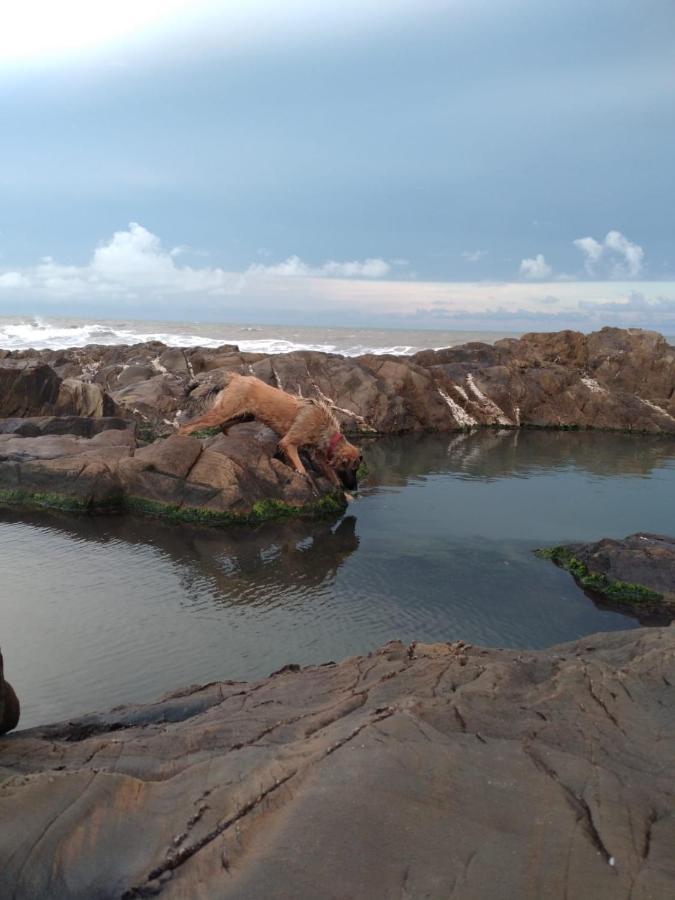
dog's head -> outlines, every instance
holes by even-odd
[[[336,447],[331,460],[331,464],[343,485],[346,490],[350,491],[358,488],[357,472],[363,461],[363,457],[361,451],[356,447],[344,439]]]

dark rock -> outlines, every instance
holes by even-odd
[[[44,435],[59,435],[68,434],[80,437],[90,438],[105,430],[134,430],[134,423],[121,418],[111,417],[101,417],[97,418],[80,416],[67,416],[53,416],[0,419],[0,434],[12,434],[27,437],[36,437]]]
[[[173,431],[175,414],[185,401],[186,386],[183,380],[177,376],[169,374],[161,374],[134,382],[114,392],[115,400],[129,415],[152,422],[161,432]]]
[[[19,722],[20,714],[20,705],[17,697],[11,685],[4,679],[4,670],[2,653],[0,651],[0,736],[15,728]],[[0,754],[0,784],[2,780],[2,759]]]
[[[19,417],[48,415],[54,413],[62,381],[53,369],[41,362],[29,359],[25,360],[5,359],[0,363],[0,417]]]
[[[52,376],[37,367],[48,365],[65,382],[74,378],[101,387],[101,396],[77,396],[72,402],[80,409],[91,408],[93,415],[120,414],[105,406],[108,395],[126,415],[149,425],[156,434],[169,434],[178,418],[189,418],[200,412],[230,371],[250,373],[287,391],[329,400],[346,430],[391,433],[456,430],[480,425],[595,428],[675,434],[675,351],[660,334],[636,329],[605,328],[588,336],[574,331],[526,334],[520,339],[504,339],[492,345],[476,342],[437,351],[426,350],[409,357],[367,355],[357,358],[307,351],[276,355],[241,353],[235,345],[181,350],[155,342],[126,347],[92,347],[58,351],[24,351],[5,355],[1,367],[25,366],[25,385],[14,390],[14,397],[31,396],[25,411],[15,411],[16,400],[4,416],[64,413],[45,383]]]
[[[302,898],[326,897],[383,900],[391,898],[564,898],[668,900],[675,894],[674,822],[675,744],[672,725],[675,645],[674,629],[649,629],[601,635],[541,652],[488,650],[463,644],[388,645],[367,657],[355,657],[338,665],[286,671],[254,685],[226,682],[184,689],[148,706],[124,707],[64,724],[15,733],[3,739],[0,762],[5,780],[0,787],[0,851],[3,891],[20,898],[138,897],[156,891],[171,897]]]
[[[330,483],[316,473],[312,481],[298,474],[276,457],[278,436],[258,423],[232,427],[229,434],[203,440],[175,435],[138,447],[133,428],[92,428],[90,437],[49,429],[50,419],[31,419],[27,433],[16,428],[0,436],[0,502],[26,506],[40,506],[91,512],[129,511],[215,525],[290,515],[320,514],[340,511],[344,506],[343,495],[335,496]],[[120,420],[98,419],[85,421],[120,424]]]
[[[81,416],[113,416],[116,412],[116,404],[98,385],[73,378],[62,379],[49,365],[31,360],[4,359],[0,364],[0,417],[32,417],[56,415]]]
[[[675,619],[675,538],[645,533],[637,533],[622,540],[606,539],[586,544],[571,544],[539,551],[540,555],[553,561],[570,572],[591,597],[602,605],[616,608],[634,615],[644,624],[665,624]]]

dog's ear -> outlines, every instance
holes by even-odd
[[[340,462],[346,465],[358,467],[362,459],[362,455],[358,448],[355,447],[347,442],[344,442],[344,444],[340,446],[339,451]]]

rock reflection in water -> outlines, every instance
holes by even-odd
[[[483,429],[446,435],[415,434],[402,437],[388,437],[362,442],[370,473],[367,485],[405,485],[409,480],[437,473],[455,473],[468,478],[486,479],[528,475],[539,470],[575,469],[602,477],[626,475],[649,476],[655,469],[672,463],[675,456],[675,440],[668,436],[654,436],[596,431],[556,431],[544,429]]]
[[[215,530],[172,526],[148,519],[71,517],[54,513],[26,516],[10,511],[0,512],[0,637],[8,671],[23,705],[23,728],[124,702],[141,702],[187,684],[225,678],[256,679],[291,662],[308,664],[365,652],[389,640],[464,640],[496,646],[542,647],[597,631],[635,627],[635,620],[595,608],[567,574],[534,557],[532,549],[543,544],[620,537],[639,531],[674,531],[671,498],[675,489],[675,443],[672,439],[598,433],[483,431],[478,433],[381,439],[364,447],[370,473],[348,515],[338,521],[294,521],[248,529]]]

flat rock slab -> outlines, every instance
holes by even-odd
[[[224,682],[189,688],[146,706],[124,707],[64,724],[15,733],[0,740],[0,866],[3,896],[21,898],[249,898],[389,900],[393,898],[446,898],[498,900],[553,898],[671,900],[675,887],[675,629],[657,628],[599,635],[541,652],[488,650],[459,643],[405,646],[395,642],[368,656],[302,670],[292,666],[256,684]]]

